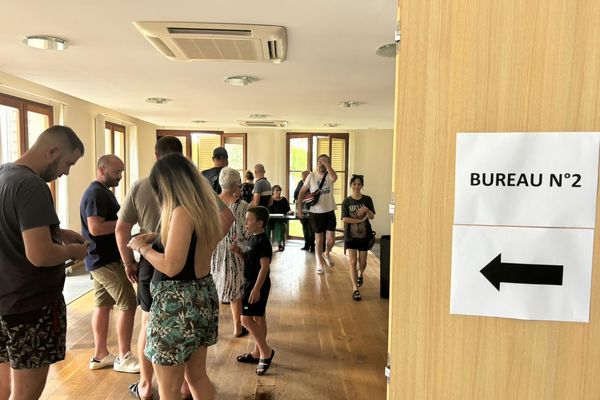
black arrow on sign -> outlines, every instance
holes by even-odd
[[[480,271],[485,278],[500,292],[500,282],[511,283],[547,285],[562,285],[563,279],[563,265],[557,265],[529,264],[503,263],[501,260],[501,254],[499,254]]]

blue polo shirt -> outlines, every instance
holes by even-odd
[[[93,181],[83,194],[80,205],[80,216],[83,236],[91,242],[88,248],[88,253],[85,259],[85,266],[88,271],[93,271],[103,266],[116,261],[120,261],[120,254],[118,249],[114,232],[106,235],[95,236],[90,234],[87,219],[88,217],[93,216],[103,217],[107,221],[116,221],[118,212],[120,207],[113,193],[105,186],[97,181]]]

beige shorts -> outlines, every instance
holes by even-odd
[[[118,262],[113,262],[91,271],[91,273],[94,283],[95,299],[94,303],[95,307],[111,307],[116,305],[118,309],[123,311],[136,309],[136,295],[132,284],[127,278],[124,267]]]

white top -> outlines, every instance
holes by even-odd
[[[321,192],[319,200],[316,204],[310,207],[310,213],[324,213],[336,210],[335,200],[333,194],[333,184],[328,173],[326,180],[321,189]],[[304,182],[304,187],[308,186],[311,193],[317,190],[322,179],[323,175],[313,171],[306,179]]]

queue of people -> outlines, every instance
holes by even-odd
[[[119,185],[125,166],[117,156],[107,155],[98,159],[95,179],[81,197],[80,215],[83,234],[61,228],[47,183],[67,173],[84,153],[83,143],[69,127],[55,126],[43,132],[32,147],[16,162],[0,165],[0,216],[6,223],[0,225],[0,235],[9,246],[0,246],[0,255],[5,262],[0,268],[0,398],[38,398],[42,393],[50,365],[65,358],[66,308],[62,294],[65,260],[82,258],[94,282],[94,308],[92,320],[94,351],[88,366],[91,371],[111,366],[116,372],[139,373],[139,380],[128,387],[138,399],[152,399],[152,378],[156,375],[161,399],[213,399],[216,392],[206,372],[207,348],[218,341],[219,302],[229,303],[233,320],[233,338],[251,335],[254,342],[253,349],[236,357],[238,362],[256,365],[256,375],[262,375],[268,371],[275,354],[267,339],[266,309],[271,287],[270,266],[273,254],[268,232],[273,231],[279,252],[284,250],[287,224],[284,220],[269,221],[270,213],[286,215],[291,212],[288,200],[282,196],[282,187],[268,182],[263,164],[256,164],[253,175],[249,170],[243,184],[239,172],[229,167],[227,150],[221,146],[213,150],[213,168],[200,172],[182,153],[182,144],[176,137],[162,136],[155,145],[156,161],[149,176],[133,183],[121,207],[110,189]],[[315,172],[305,171],[294,194],[297,215],[303,223],[304,250],[315,252],[317,274],[324,274],[323,263],[331,268],[335,265],[332,255],[336,222],[333,190],[337,177],[329,156],[321,154]],[[359,300],[372,232],[370,221],[375,215],[372,199],[361,193],[364,183],[363,175],[353,175],[350,181],[352,193],[342,204],[342,220],[345,225],[344,241],[349,253],[353,300]],[[118,314],[116,328],[118,347],[113,354],[107,344],[110,311],[116,307]],[[131,351],[135,311],[138,304],[143,312],[138,336],[138,359]],[[309,206],[303,200],[316,192],[319,198]],[[140,228],[140,234],[131,235],[136,223]]]

